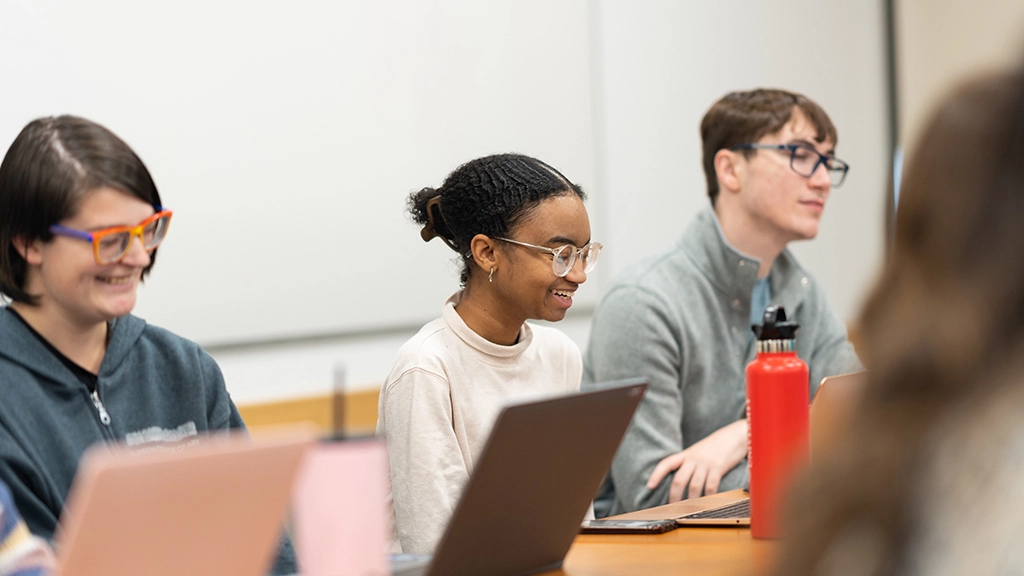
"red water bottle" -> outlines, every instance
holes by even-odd
[[[810,452],[809,429],[809,375],[807,365],[796,356],[795,333],[800,326],[794,322],[787,322],[784,307],[770,306],[764,311],[763,324],[751,326],[757,338],[757,357],[746,367],[748,439],[748,467],[750,482],[751,530],[754,538],[775,538],[779,536],[779,517],[782,501],[795,475],[809,460]]]

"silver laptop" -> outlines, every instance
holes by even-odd
[[[812,448],[812,456],[826,452],[845,433],[867,381],[867,372],[858,372],[823,378],[810,408],[810,436]],[[619,520],[651,520],[674,519],[679,526],[746,526],[750,524],[749,492],[736,490],[704,497],[680,501],[670,504],[616,516]]]
[[[433,557],[426,566],[405,566],[399,562],[393,563],[394,574],[401,576],[481,576],[518,576],[559,568],[574,539],[648,384],[645,379],[633,379],[604,384],[598,390],[507,406],[499,416]]]

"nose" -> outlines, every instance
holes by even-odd
[[[586,283],[587,275],[584,268],[582,257],[576,257],[569,272],[565,277],[568,280],[577,284]]]
[[[144,247],[141,237],[132,236],[129,242],[128,250],[124,257],[120,262],[123,265],[141,268],[148,267],[152,260],[149,252]]]
[[[831,176],[824,162],[819,162],[808,179],[810,185],[814,189],[826,194],[830,191],[832,185]]]

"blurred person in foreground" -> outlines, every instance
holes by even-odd
[[[941,103],[910,154],[901,193],[893,252],[862,314],[865,362],[872,370],[849,432],[834,449],[815,461],[810,474],[797,489],[777,574],[909,575],[1011,574],[1024,572],[1024,507],[1014,493],[1024,482],[1024,169],[1024,72],[1019,70],[964,83]]]
[[[54,558],[51,550],[44,540],[32,535],[16,510],[10,491],[4,482],[0,481],[0,576],[44,576],[53,568]]]

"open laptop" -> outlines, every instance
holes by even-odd
[[[55,576],[103,575],[108,576],[181,576],[187,574],[219,574],[237,576],[266,576],[278,550],[293,481],[311,436],[307,432],[263,437],[255,441],[241,434],[194,439],[194,445],[161,445],[161,450],[142,453],[109,445],[97,446],[87,451],[81,462],[55,538],[58,560]]]
[[[432,558],[426,567],[394,565],[395,575],[460,576],[521,576],[560,567],[647,386],[646,379],[633,379],[604,384],[601,389],[508,406],[501,412]]]
[[[810,434],[812,457],[829,449],[846,429],[867,378],[866,371],[823,378],[810,407]],[[749,493],[743,490],[733,490],[709,496],[687,500],[616,516],[620,520],[651,520],[674,519],[679,526],[747,526],[750,522]]]

